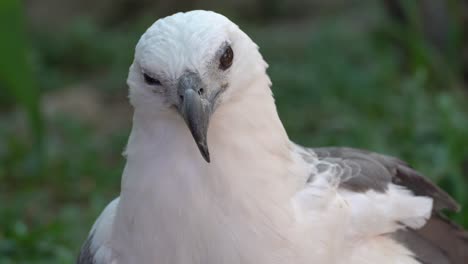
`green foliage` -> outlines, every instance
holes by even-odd
[[[4,98],[12,97],[26,110],[35,142],[34,149],[36,166],[40,167],[42,163],[42,143],[43,131],[41,114],[39,108],[39,92],[35,84],[32,76],[32,72],[28,58],[28,47],[26,41],[22,5],[19,0],[5,0],[0,2],[0,31],[2,35],[0,43],[0,87],[4,88],[0,90],[0,94]],[[0,100],[3,105],[6,101]]]
[[[7,125],[15,122],[10,119],[0,126],[1,137],[0,159],[2,163],[0,174],[0,225],[0,263],[72,263],[92,223],[105,205],[117,195],[121,172],[123,168],[123,159],[120,154],[123,147],[127,131],[121,131],[103,139],[94,137],[90,127],[69,117],[55,119],[47,124],[50,129],[48,135],[46,173],[40,177],[28,177],[35,169],[29,165],[29,154],[30,146]]]
[[[468,137],[468,108],[465,95],[454,89],[432,89],[434,78],[432,66],[423,63],[409,71],[403,71],[401,66],[404,59],[399,49],[392,46],[382,33],[389,28],[385,20],[378,19],[379,30],[375,31],[360,19],[362,14],[358,13],[359,18],[341,14],[300,24],[265,26],[258,28],[250,24],[242,27],[257,42],[270,66],[269,70],[280,115],[292,140],[308,146],[344,145],[369,149],[398,156],[440,184],[463,205],[468,205],[467,189]],[[44,175],[30,177],[37,174],[29,135],[22,132],[20,118],[14,114],[0,114],[0,221],[0,263],[72,263],[93,222],[105,205],[118,194],[124,160],[121,155],[131,123],[125,119],[126,127],[103,135],[97,126],[77,118],[71,112],[47,118]],[[58,91],[71,84],[84,80],[106,97],[126,106],[125,76],[133,56],[133,48],[139,36],[148,24],[147,19],[121,30],[106,30],[82,18],[69,31],[49,33],[37,32],[32,39],[39,87],[47,91]],[[468,209],[455,217],[458,222],[468,226]],[[9,81],[34,83],[25,63],[23,80]],[[30,90],[33,99],[21,99],[23,95],[15,96],[18,100],[37,104],[37,95]],[[26,60],[26,45],[17,56]],[[433,57],[431,52],[421,51],[424,57]],[[14,44],[25,43],[15,39]]]
[[[404,19],[387,24],[386,32],[389,38],[385,40],[394,42],[399,45],[405,53],[408,66],[410,70],[416,71],[423,70],[427,71],[431,78],[432,83],[428,85],[428,88],[435,87],[445,89],[452,89],[457,90],[461,85],[461,80],[460,76],[463,60],[459,57],[462,52],[463,38],[462,15],[461,11],[463,7],[461,2],[456,0],[441,1],[439,4],[435,4],[436,1],[425,1],[399,0],[404,15]],[[442,8],[439,10],[434,10],[434,6]],[[425,8],[426,12],[422,12]]]
[[[49,32],[38,32],[32,35],[35,45],[35,61],[38,74],[38,82],[42,90],[47,91],[63,88],[63,86],[92,79],[97,81],[96,85],[98,89],[113,90],[124,87],[128,68],[133,58],[134,47],[139,38],[139,34],[144,31],[148,23],[133,25],[127,28],[123,27],[120,31],[105,30],[97,26],[90,18],[81,17],[65,29]]]

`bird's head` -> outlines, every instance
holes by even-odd
[[[143,34],[136,47],[134,61],[130,69],[127,83],[130,88],[130,101],[137,111],[142,111],[150,113],[167,113],[181,116],[187,125],[204,159],[209,163],[210,159],[207,141],[207,133],[211,116],[222,103],[238,97],[259,74],[265,74],[266,64],[259,53],[255,44],[233,23],[222,15],[208,11],[193,11],[186,13],[180,13],[158,20]]]

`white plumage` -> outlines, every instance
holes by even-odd
[[[106,208],[93,227],[88,241],[83,248],[78,263],[113,264],[140,263],[179,264],[276,264],[284,263],[305,264],[319,263],[324,264],[413,264],[420,263],[409,249],[391,235],[400,229],[421,228],[432,215],[433,199],[430,195],[416,196],[404,186],[393,184],[391,180],[381,183],[385,191],[376,186],[359,186],[365,188],[345,188],[347,183],[355,184],[363,175],[361,161],[346,160],[342,163],[320,157],[314,150],[300,147],[290,141],[278,116],[270,88],[270,80],[266,73],[266,65],[253,41],[234,24],[222,15],[205,11],[193,11],[181,13],[156,21],[141,38],[136,48],[135,59],[129,71],[130,100],[135,109],[133,127],[125,153],[127,161],[122,180],[121,195]],[[194,73],[202,90],[197,90],[204,104],[213,103],[209,111],[210,119],[207,134],[210,164],[203,159],[203,147],[194,142],[195,133],[186,127],[191,124],[182,105],[189,100],[188,93],[180,92],[181,78],[188,72]],[[228,70],[222,70],[218,64],[227,46],[232,47],[234,58]]]

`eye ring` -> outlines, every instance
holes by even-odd
[[[234,56],[233,50],[232,50],[231,46],[227,46],[227,47],[224,52],[220,58],[220,63],[219,68],[222,70],[227,70],[232,64]]]
[[[151,85],[161,85],[161,82],[157,79],[154,78],[145,73],[143,73],[144,79],[146,84]]]

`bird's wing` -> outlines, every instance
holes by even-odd
[[[316,148],[312,149],[320,160],[322,160],[339,165],[344,168],[349,169],[339,176],[343,179],[340,183],[340,187],[354,191],[361,192],[366,191],[371,189],[380,192],[386,191],[390,183],[403,186],[412,191],[415,195],[422,196],[427,196],[434,199],[434,209],[438,211],[445,209],[452,211],[459,211],[459,206],[449,195],[418,172],[411,168],[404,162],[396,158],[384,155],[363,150],[340,147],[330,147],[328,148]],[[349,177],[351,173],[352,177]]]
[[[107,206],[103,211],[94,224],[87,238],[83,244],[77,259],[77,264],[107,264],[112,263],[112,252],[109,246],[114,218],[119,201],[119,197],[110,202]]]
[[[327,164],[333,164],[341,168],[339,185],[339,189],[355,192],[373,191],[379,193],[386,193],[391,185],[399,185],[409,190],[416,196],[425,196],[433,199],[433,209],[431,217],[422,228],[418,229],[407,227],[399,230],[393,234],[393,238],[403,244],[413,252],[417,260],[424,264],[459,264],[468,263],[468,233],[447,219],[441,214],[441,210],[446,209],[452,211],[459,211],[459,206],[449,195],[418,172],[411,168],[404,162],[396,158],[362,150],[349,148],[331,147],[325,148],[304,149],[302,153],[304,160],[314,158]],[[308,181],[312,181],[316,175],[311,175]]]

